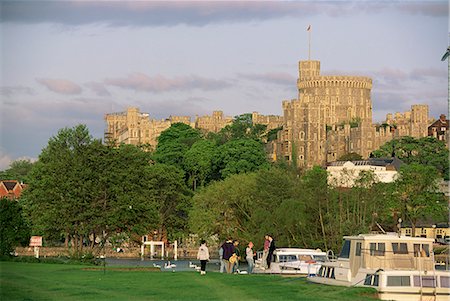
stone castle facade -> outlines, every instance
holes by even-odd
[[[194,128],[200,129],[204,132],[218,132],[227,125],[232,123],[233,118],[228,116],[224,116],[222,111],[214,111],[211,116],[204,116],[196,117],[193,123],[190,116],[171,116],[167,119],[159,120],[151,119],[149,113],[141,113],[138,108],[130,107],[124,112],[106,114],[105,117],[107,128],[105,132],[105,142],[112,143],[117,145],[122,143],[127,144],[139,145],[146,144],[154,149],[157,144],[157,139],[161,133],[175,123],[184,123]]]
[[[283,107],[284,119],[283,130],[279,132],[277,141],[272,142],[272,158],[283,158],[290,162],[295,162],[300,167],[311,167],[315,165],[324,165],[328,162],[337,161],[342,155],[353,152],[359,154],[364,158],[368,158],[371,152],[393,138],[404,136],[422,137],[427,136],[427,128],[429,124],[428,105],[413,105],[410,112],[387,115],[386,122],[382,125],[373,124],[372,117],[372,105],[371,96],[372,82],[371,78],[355,76],[324,76],[320,74],[320,61],[299,61],[299,77],[297,82],[298,92],[298,98],[290,101],[283,101]]]
[[[253,111],[252,118],[254,124],[266,124],[268,130],[281,128],[276,139],[267,143],[268,157],[273,160],[283,159],[300,167],[310,168],[315,165],[325,166],[327,162],[334,162],[347,153],[356,153],[367,159],[371,152],[392,139],[404,136],[423,137],[428,136],[428,127],[431,123],[427,105],[413,105],[410,112],[387,114],[385,122],[381,124],[374,124],[372,120],[372,102],[371,98],[372,78],[357,76],[324,76],[320,74],[320,61],[299,61],[298,97],[290,101],[282,101],[283,116],[270,115],[266,116]],[[126,112],[105,114],[107,128],[104,139],[119,144],[147,144],[155,149],[158,136],[174,123],[181,122],[206,132],[218,132],[233,121],[233,117],[225,116],[222,111],[214,111],[211,116],[197,116],[192,123],[190,116],[172,116],[163,120],[152,120],[147,113],[141,113],[138,108],[128,108]]]

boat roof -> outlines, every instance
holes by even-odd
[[[344,236],[345,241],[346,240],[360,240],[375,241],[379,242],[386,241],[397,241],[395,242],[402,241],[408,242],[429,243],[434,242],[434,238],[413,237],[401,235],[400,237],[397,233],[387,233],[385,234],[360,234],[356,236]]]
[[[278,248],[274,251],[278,254],[284,253],[285,254],[303,254],[322,255],[326,255],[326,252],[324,252],[320,249],[311,249],[293,248]]]

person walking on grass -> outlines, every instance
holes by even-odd
[[[248,274],[251,274],[253,272],[254,264],[254,253],[253,248],[254,244],[251,242],[249,242],[247,247],[246,250],[246,258],[248,265],[247,270]]]
[[[201,244],[198,251],[197,258],[198,259],[200,260],[201,266],[201,275],[205,275],[206,273],[206,264],[208,260],[209,262],[209,251],[205,240],[201,240]]]

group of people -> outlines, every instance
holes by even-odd
[[[223,243],[219,249],[220,267],[220,273],[235,273],[239,272],[239,262],[241,258],[239,248],[239,241],[230,238]],[[275,248],[275,241],[271,235],[267,234],[265,238],[262,259],[262,269],[270,269],[270,266]],[[209,259],[209,251],[205,240],[202,240],[198,251],[197,258],[201,263],[201,275],[206,275],[206,264]],[[253,251],[254,244],[250,241],[247,246],[245,252],[245,258],[247,262],[247,273],[249,274],[253,273],[256,252]]]

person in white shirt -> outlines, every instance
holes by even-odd
[[[206,266],[207,260],[208,262],[210,258],[209,255],[209,251],[207,245],[206,247],[206,242],[205,240],[201,240],[201,244],[198,251],[197,258],[198,259],[200,260],[201,266],[201,275],[205,275],[206,273]]]
[[[246,258],[248,265],[247,270],[248,274],[251,274],[253,272],[254,264],[254,253],[253,248],[254,244],[251,242],[249,242],[247,247],[246,250]]]

